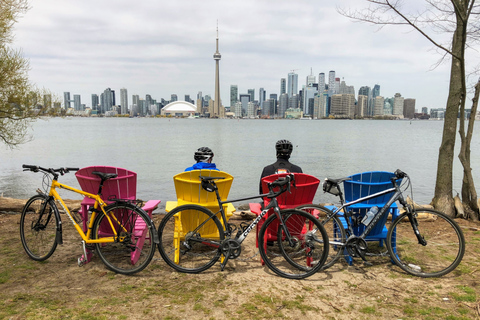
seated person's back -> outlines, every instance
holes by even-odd
[[[210,148],[206,147],[201,147],[196,151],[194,155],[194,159],[196,163],[190,167],[186,168],[185,171],[199,170],[203,169],[212,170],[220,170],[218,169],[217,169],[215,163],[212,163],[214,154],[212,150]]]
[[[261,175],[260,182],[259,192],[262,193],[261,178],[274,174],[281,173],[303,173],[302,169],[298,166],[291,163],[289,161],[290,156],[293,150],[293,146],[291,142],[287,140],[280,140],[276,142],[275,148],[276,150],[277,161],[274,163],[265,167],[264,168]]]

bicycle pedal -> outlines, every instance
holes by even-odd
[[[87,262],[83,254],[82,256],[78,258],[77,262],[79,267],[80,267],[84,266]]]
[[[373,266],[373,264],[372,263],[367,261],[363,261],[364,266]]]

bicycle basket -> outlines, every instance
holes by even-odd
[[[331,182],[332,181],[326,180],[323,184],[323,191],[327,193],[334,194],[332,195],[338,196],[339,194],[339,192],[338,185]]]

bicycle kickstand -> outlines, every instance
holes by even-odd
[[[90,250],[87,252],[86,244],[85,241],[82,240],[83,252],[82,256],[78,258],[78,266],[80,267],[86,264],[90,261],[92,253]]]

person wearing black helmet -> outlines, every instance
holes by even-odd
[[[291,142],[287,140],[278,140],[275,145],[277,161],[274,163],[265,167],[262,172],[260,180],[264,177],[274,174],[279,173],[303,173],[302,169],[298,166],[291,163],[289,161],[290,156],[293,150],[293,146]],[[260,195],[262,192],[261,180],[260,182]]]
[[[206,147],[201,147],[196,151],[194,155],[194,159],[196,162],[193,166],[186,168],[185,171],[199,170],[201,169],[218,170],[216,167],[215,163],[212,163],[213,158],[214,154],[212,150],[210,148]]]

